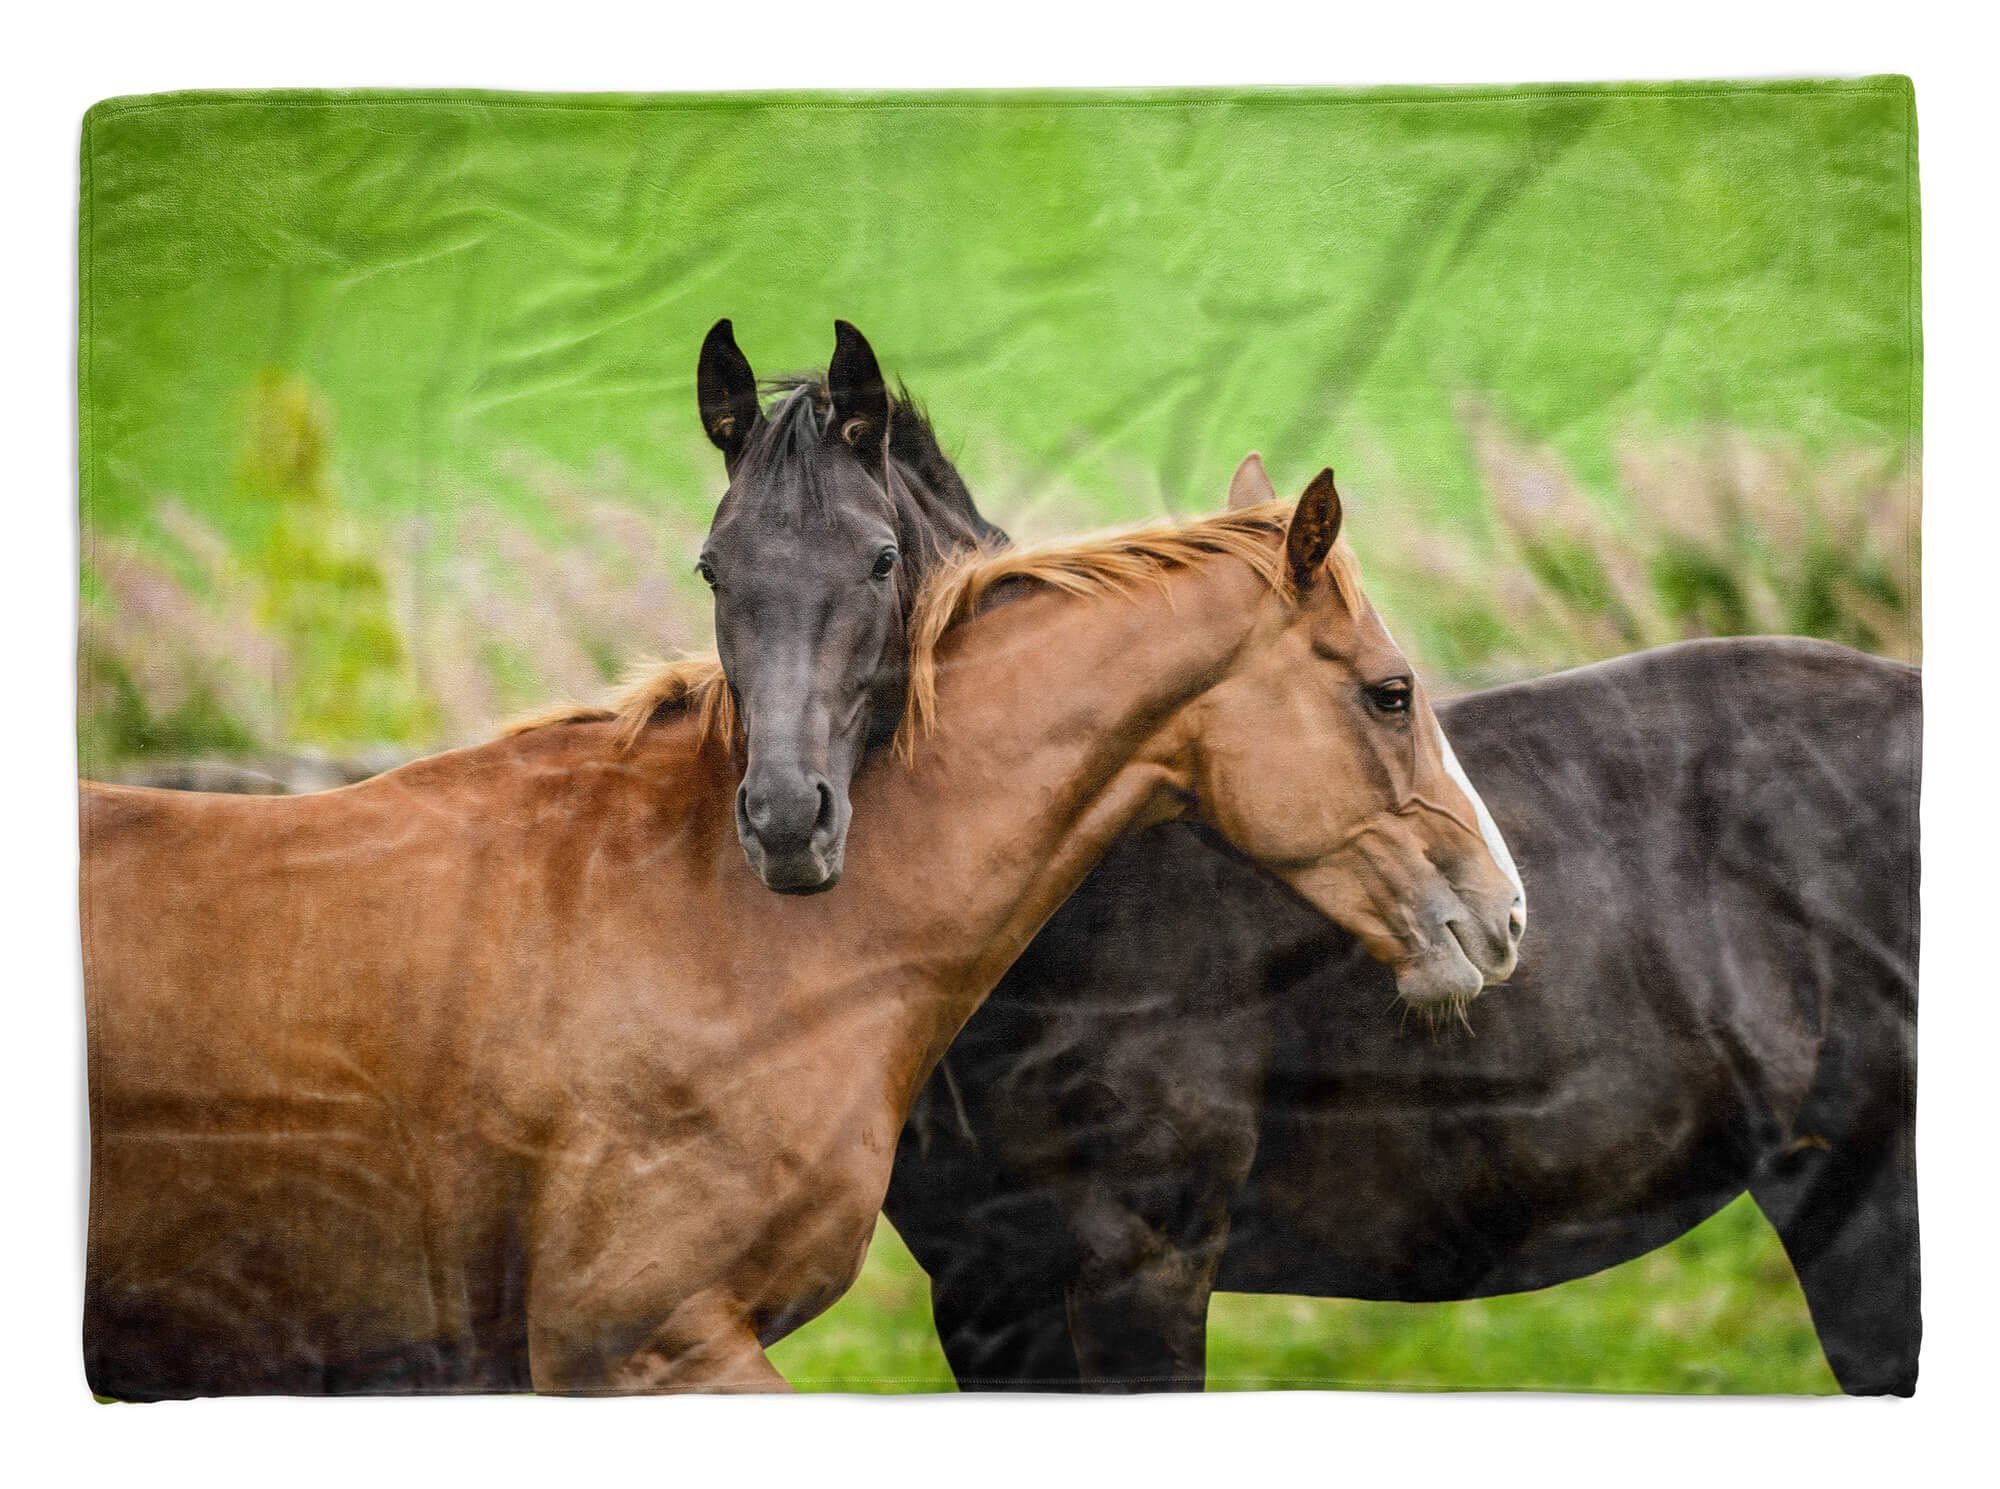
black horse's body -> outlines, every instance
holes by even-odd
[[[1532,920],[1516,976],[1472,1005],[1468,1026],[1432,1030],[1398,1016],[1389,975],[1285,889],[1181,826],[1161,828],[1124,843],[1057,915],[954,1044],[903,1135],[886,1211],[932,1278],[937,1327],[963,1386],[1199,1388],[1211,1289],[1430,1302],[1537,1288],[1605,1269],[1671,1240],[1747,1189],[1779,1231],[1800,1278],[1828,1359],[1846,1391],[1907,1393],[1914,1385],[1918,1335],[1913,1103],[1919,677],[1915,669],[1801,639],[1692,642],[1452,702],[1439,718],[1522,865]]]

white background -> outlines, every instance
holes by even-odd
[[[372,0],[131,5],[73,0],[8,8],[4,73],[4,285],[0,575],[7,677],[0,785],[0,1058],[5,1058],[0,1289],[0,1462],[16,1483],[323,1484],[620,1482],[862,1485],[919,1479],[946,1485],[1090,1483],[1615,1484],[1946,1482],[1993,1473],[1996,1218],[2000,1028],[1996,1028],[1994,706],[1996,481],[1995,109],[2000,67],[1974,5],[1653,0],[1635,3],[1327,6],[1234,0],[1204,8],[997,0],[984,5],[714,0],[699,7],[600,3],[433,5]],[[74,889],[75,159],[81,113],[102,96],[190,87],[425,86],[585,89],[1447,82],[1910,73],[1917,85],[1924,217],[1927,724],[1921,1118],[1926,1345],[1914,1402],[1793,1402],[1295,1394],[1097,1402],[976,1399],[249,1401],[137,1408],[93,1406],[81,1370],[82,1045]]]

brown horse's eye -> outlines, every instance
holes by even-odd
[[[712,565],[705,559],[700,559],[695,566],[696,572],[705,584],[712,589],[716,587],[716,576]]]
[[[1395,678],[1379,684],[1369,686],[1364,690],[1371,706],[1381,713],[1394,715],[1407,713],[1410,708],[1413,692],[1410,680],[1406,678]]]
[[[875,560],[872,571],[872,578],[879,580],[887,578],[894,569],[898,558],[897,550],[890,546],[882,550]]]

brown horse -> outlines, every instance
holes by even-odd
[[[1122,832],[1176,816],[1202,820],[1359,935],[1415,1002],[1448,1006],[1514,966],[1513,890],[1443,760],[1428,702],[1360,591],[1327,472],[1298,503],[1047,552],[970,560],[927,585],[911,624],[912,760],[883,755],[856,776],[857,821],[838,893],[780,899],[743,869],[732,807],[742,760],[715,723],[727,698],[713,671],[678,671],[638,695],[628,716],[584,713],[313,798],[263,799],[86,787],[83,881],[93,1163],[85,1330],[92,1388],[125,1399],[259,1391],[538,1390],[581,1393],[782,1387],[762,1349],[839,1297],[859,1269],[910,1103],[952,1037],[1042,923]]]

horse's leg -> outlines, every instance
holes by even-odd
[[[741,1288],[767,1283],[767,1274],[743,1265],[741,1247],[733,1257],[721,1242],[733,1235],[756,1237],[768,1218],[755,1212],[755,1197],[740,1194],[738,1211],[687,1215],[683,1171],[660,1169],[644,1142],[614,1142],[587,1131],[558,1138],[533,1203],[526,1242],[526,1337],[530,1379],[537,1393],[595,1395],[698,1391],[750,1392],[788,1389],[761,1349],[754,1311]]]
[[[630,1331],[598,1322],[600,1307],[590,1306],[559,1314],[545,1304],[531,1322],[529,1344],[533,1388],[542,1394],[611,1395],[692,1392],[740,1393],[785,1391],[791,1389],[769,1361],[742,1311],[721,1298],[701,1298],[682,1303],[651,1331],[634,1340]],[[618,1307],[621,1314],[646,1306],[635,1300]]]
[[[1232,1204],[1243,1189],[1256,1153],[1267,1035],[1259,1000],[1246,999],[1225,1010],[1180,1010],[1190,1036],[1165,1052],[1129,1028],[1100,1067],[1101,1077],[1073,1084],[1061,1114],[1073,1142],[1067,1165],[1074,1178],[1059,1199],[1076,1254],[1067,1291],[1071,1333],[1085,1390],[1113,1391],[1205,1389],[1207,1309],[1227,1245]],[[1216,978],[1216,988],[1240,986],[1234,979]]]
[[[977,1248],[932,1282],[934,1322],[945,1354],[962,1391],[1074,1392],[1080,1388],[1076,1354],[1071,1344],[1062,1281],[1018,1268],[983,1248]]]
[[[930,1278],[934,1325],[961,1390],[1075,1392],[1079,1381],[1065,1313],[1064,1287],[1072,1262],[1063,1223],[1043,1186],[1010,1173],[1001,1160],[1013,1128],[1005,1120],[986,1122],[984,1143],[974,1136],[962,1088],[969,1079],[979,1092],[992,1077],[979,1036],[993,1019],[984,1009],[922,1093],[901,1138],[883,1210]]]
[[[1920,1339],[1918,1222],[1912,1106],[1915,1058],[1913,992],[1903,975],[1874,980],[1846,967],[1835,985],[1827,1037],[1820,1048],[1814,1090],[1792,1126],[1793,1141],[1750,1182],[1751,1193],[1779,1234],[1803,1288],[1826,1359],[1844,1392],[1860,1395],[1913,1393]]]
[[[716,1292],[671,1303],[644,1277],[611,1285],[554,1285],[531,1290],[528,1302],[528,1365],[534,1389],[543,1395],[657,1395],[679,1391],[786,1391],[790,1388],[766,1356],[742,1307]]]
[[[888,1214],[931,1279],[932,1316],[942,1349],[962,1391],[1070,1391],[1080,1387],[1065,1311],[1064,1286],[1069,1261],[1060,1217],[1036,1194],[1008,1195],[996,1187],[1000,1176],[987,1173],[985,1190],[975,1196],[967,1185],[927,1187],[913,1178],[920,1166],[899,1161]]]
[[[1913,1394],[1920,1338],[1916,1189],[1911,1134],[1905,1129],[1883,1133],[1879,1142],[1824,1140],[1812,1134],[1774,1162],[1751,1184],[1751,1193],[1780,1235],[1806,1297],[1823,1351],[1842,1390],[1853,1395]]]
[[[1087,1204],[1071,1219],[1087,1252],[1068,1289],[1069,1326],[1086,1389],[1098,1391],[1202,1391],[1206,1381],[1206,1333],[1208,1306],[1227,1238],[1227,1210],[1206,1211],[1195,1226],[1164,1226],[1106,1195]]]

